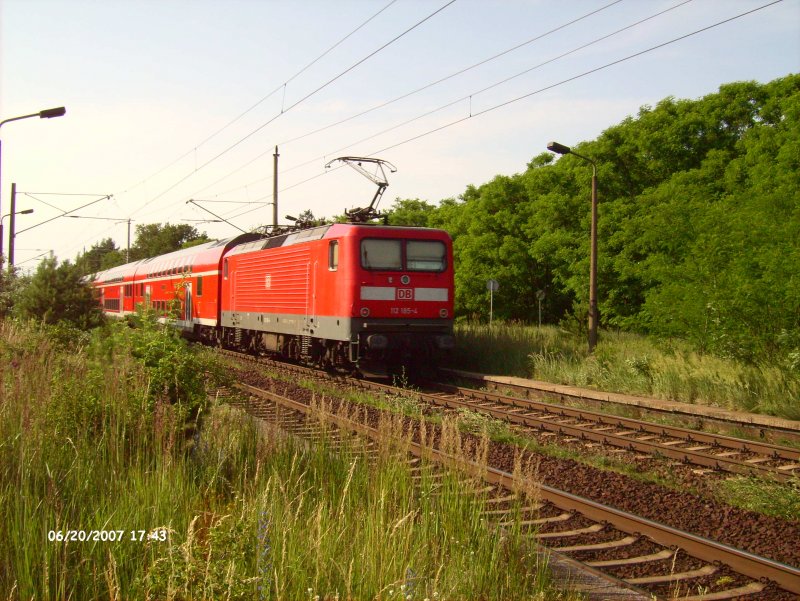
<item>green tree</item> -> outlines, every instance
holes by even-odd
[[[800,280],[796,273],[800,258],[800,75],[791,75],[766,84],[743,82],[722,85],[718,92],[696,100],[668,98],[605,130],[597,139],[576,145],[577,151],[596,160],[599,177],[599,242],[598,287],[602,325],[693,339],[702,348],[753,360],[766,357],[800,357]],[[416,200],[398,201],[390,214],[397,223],[415,222],[419,208],[425,225],[446,229],[454,240],[457,315],[483,315],[487,302],[484,282],[491,277],[501,282],[497,305],[499,316],[528,320],[535,319],[535,290],[546,290],[545,319],[553,322],[570,315],[585,321],[588,299],[591,166],[571,154],[556,160],[546,152],[534,157],[523,174],[497,177],[481,186],[470,186],[459,199],[448,199],[430,208]]]
[[[388,212],[388,220],[390,225],[401,226],[430,227],[430,218],[436,210],[435,206],[425,201],[418,199],[403,199],[397,198]]]
[[[15,269],[9,272],[5,269],[5,257],[0,254],[0,319],[3,319],[12,314],[13,307],[20,290],[24,287],[27,281],[25,277],[20,275],[19,271]]]
[[[14,312],[21,317],[41,321],[48,324],[55,324],[59,322],[67,322],[82,329],[88,329],[97,325],[102,321],[102,314],[89,283],[82,279],[83,275],[78,267],[69,261],[59,264],[53,256],[42,261],[26,286],[20,291],[14,306]]]
[[[125,253],[119,249],[111,238],[106,238],[93,245],[90,249],[76,258],[75,263],[82,273],[89,274],[95,273],[125,263]]]
[[[134,261],[157,256],[210,240],[205,233],[201,233],[194,227],[187,224],[174,225],[166,223],[164,224],[141,224],[136,226],[136,236],[135,243],[131,246],[130,260]]]
[[[743,130],[732,149],[711,151],[696,169],[676,173],[667,181],[642,196],[650,210],[635,217],[626,235],[620,269],[627,269],[648,285],[643,306],[632,322],[655,333],[683,336],[712,351],[747,359],[793,353],[800,347],[800,319],[800,286],[795,270],[800,261],[800,87],[797,78],[786,78],[765,86],[759,95],[761,119]]]

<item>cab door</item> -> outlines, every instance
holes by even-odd
[[[184,321],[192,321],[192,282],[186,282],[185,287],[184,317]]]

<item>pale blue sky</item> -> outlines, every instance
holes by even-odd
[[[27,192],[96,193],[115,195],[78,214],[133,219],[135,223],[203,218],[208,215],[186,203],[189,198],[252,202],[271,199],[272,147],[281,143],[280,216],[310,209],[318,216],[329,216],[369,201],[375,187],[350,170],[335,170],[301,185],[294,184],[323,173],[324,162],[341,154],[366,155],[483,110],[768,3],[753,0],[659,0],[491,1],[459,0],[286,113],[291,106],[445,4],[449,0],[267,1],[139,0],[0,0],[0,120],[64,104],[67,116],[49,121],[34,119],[6,124],[2,129],[2,214],[8,213],[10,182]],[[569,145],[593,138],[611,125],[666,96],[697,98],[717,90],[719,84],[742,80],[768,81],[800,70],[800,0],[786,0],[740,19],[380,153],[398,167],[383,200],[387,208],[395,197],[419,197],[433,202],[462,193],[468,184],[481,184],[497,174],[517,173],[553,139]],[[64,218],[20,234],[17,240],[17,262],[32,268],[36,261],[23,262],[49,248],[64,260],[109,234],[124,248],[125,224]],[[598,13],[475,69],[360,118],[294,142],[284,142],[414,90],[598,9]],[[481,94],[478,90],[675,5],[674,10]],[[388,8],[281,90],[206,143],[200,143],[245,111],[381,9]],[[243,230],[271,220],[271,206],[208,203],[207,208],[230,215],[256,209],[234,220]],[[22,195],[17,206],[36,210],[18,219],[18,230],[58,215],[58,210]],[[364,142],[349,145],[470,94],[472,98]],[[71,196],[38,197],[67,211],[91,199]],[[197,225],[213,236],[230,236],[237,231],[224,224]],[[218,158],[223,151],[272,119],[270,123]]]

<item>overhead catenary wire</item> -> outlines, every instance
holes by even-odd
[[[33,261],[53,252],[52,249],[49,249],[44,252],[33,257],[17,262],[16,264],[17,268],[18,266],[28,262]]]
[[[109,199],[113,197],[113,195],[106,195],[102,197],[76,208],[69,211],[63,212],[62,214],[29,227],[16,232],[16,236],[22,233],[58,219],[82,209],[97,203],[101,201]]]
[[[482,88],[409,119],[326,153],[288,168],[281,171],[281,175],[337,154],[358,144],[365,142],[458,104],[479,94],[487,91],[533,71],[628,30],[687,4],[694,0],[684,0],[679,3],[595,39],[556,56]],[[241,187],[229,190],[221,194],[226,194],[252,185],[268,178],[261,178]],[[306,182],[315,179],[321,175],[316,175],[284,189],[287,190]],[[470,104],[469,117],[476,116]],[[270,195],[258,197],[257,201],[270,197]]]
[[[392,99],[373,106],[358,113],[337,121],[278,143],[279,148],[351,121],[398,102],[477,68],[542,39],[590,17],[619,3],[624,0],[615,0],[610,3],[524,41],[469,66],[461,69]],[[211,183],[192,193],[193,196],[202,193],[239,172],[272,152],[268,150],[259,154],[249,161]],[[283,173],[307,164],[318,161],[319,157],[280,172]],[[261,178],[244,186],[240,186],[231,191],[238,190],[268,178]],[[334,151],[323,156],[333,156]]]
[[[208,160],[148,201],[133,213],[134,215],[180,185],[198,172],[214,162],[269,125],[279,118],[324,89],[351,71],[388,47],[438,14],[453,4],[457,0],[449,0],[446,3],[390,40],[368,54],[335,76],[313,90],[270,119],[263,123],[235,142]]]
[[[379,10],[299,70],[290,77],[233,119],[209,135],[200,142],[165,166],[118,194],[127,193],[159,175],[196,151],[251,112],[281,90],[285,92],[288,85],[303,73],[326,56],[398,1],[392,0]]]
[[[344,42],[393,5],[398,0],[391,0],[391,1],[334,44],[321,54],[307,64],[288,79],[258,101],[224,126],[208,136],[201,142],[176,159],[166,166],[127,189],[119,193],[119,195],[127,193],[162,173],[184,158],[196,152],[196,150],[205,144],[249,113],[280,90],[286,90],[286,86]],[[75,248],[78,248],[84,244],[78,244]]]
[[[27,193],[23,192],[23,193],[18,192],[17,194],[20,195],[20,194],[32,199],[43,204],[52,209],[63,212],[64,210],[43,200],[35,195],[31,193]]]
[[[636,58],[741,18],[782,2],[784,0],[774,0],[768,3],[672,39],[607,63],[553,83],[471,114],[457,119],[364,155],[365,156],[374,156],[425,137],[469,120],[486,114],[541,93],[555,88]],[[323,172],[281,189],[282,192],[322,177],[327,172]],[[229,219],[236,219],[257,209],[257,207],[229,217]]]
[[[699,34],[713,28],[780,3],[783,0],[776,0],[768,3],[684,35],[616,60],[594,68],[525,94],[477,112],[469,117],[462,118],[429,130],[385,147],[370,154],[378,154],[385,151],[419,139],[431,134],[445,129],[474,117],[479,116],[545,91],[597,72],[623,62],[629,60],[692,36]],[[282,191],[289,190],[318,178],[324,174],[319,174],[282,188]],[[230,218],[236,219],[239,215]]]

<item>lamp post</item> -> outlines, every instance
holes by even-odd
[[[548,150],[562,155],[571,154],[590,163],[592,167],[591,200],[590,261],[589,313],[589,327],[588,342],[589,352],[592,353],[597,343],[598,335],[597,279],[597,171],[595,161],[574,151],[569,147],[556,142],[550,142],[547,146]]]
[[[14,239],[15,235],[14,228],[14,221],[13,217],[16,215],[29,214],[33,213],[34,209],[26,209],[19,211],[15,211],[7,214],[0,217],[0,241],[2,240],[3,232],[3,220],[7,217],[11,217],[9,232],[9,273],[13,270],[14,250]],[[1,253],[1,247],[0,249],[0,255]]]
[[[66,112],[65,107],[59,107],[42,110],[36,113],[29,114],[7,119],[0,121],[0,129],[5,123],[36,117],[49,119],[63,116]],[[2,144],[0,140],[0,210],[2,207]]]

